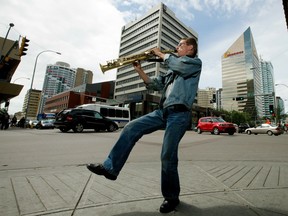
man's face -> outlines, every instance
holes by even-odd
[[[181,40],[177,46],[176,49],[179,57],[180,56],[184,56],[190,54],[191,54],[191,49],[192,51],[193,47],[192,45],[188,45],[185,40]]]

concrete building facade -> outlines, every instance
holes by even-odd
[[[23,109],[22,107],[22,112],[25,113],[27,112],[26,117],[27,115],[27,119],[36,119],[37,117],[39,107],[40,103],[41,94],[41,90],[33,89],[29,89],[26,94],[24,100]],[[28,102],[28,97],[29,99],[29,105]]]
[[[214,102],[216,102],[216,98],[215,96],[216,92],[216,88],[212,87],[208,87],[205,89],[198,89],[198,96],[197,98],[198,106],[203,107],[210,108],[214,108]]]
[[[114,86],[115,82],[113,81],[109,81],[105,82],[90,84],[84,84],[73,88],[67,91],[62,92],[47,99],[44,109],[44,113],[57,113],[64,109],[70,108],[74,108],[79,105],[90,103],[108,103],[109,101],[113,101]]]
[[[197,40],[199,35],[191,28],[183,24],[167,6],[162,3],[151,9],[147,14],[136,20],[122,27],[120,48],[119,53],[119,57],[124,57],[143,53],[155,47],[159,47],[163,50],[175,50],[181,38],[189,37],[193,37]],[[115,100],[130,104],[131,113],[135,113],[135,118],[153,110],[158,105],[161,93],[152,91],[147,91],[143,82],[130,63],[122,67],[117,69],[117,75],[114,95]],[[142,61],[142,69],[147,73],[149,77],[155,77],[166,72],[166,70],[163,65],[157,62],[152,62]]]
[[[77,68],[76,71],[76,75],[75,80],[74,87],[79,86],[85,84],[92,84],[93,78],[93,72],[89,70],[86,70],[82,68]]]

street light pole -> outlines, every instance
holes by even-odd
[[[285,84],[275,84],[275,86],[282,85],[288,88],[288,86]]]
[[[42,53],[47,52],[51,52],[55,53],[59,55],[62,55],[60,54],[62,53],[51,50],[45,50],[41,52],[36,56],[36,57],[33,71],[31,83],[30,89],[28,94],[28,98],[26,108],[25,119],[25,123],[26,125],[27,115],[28,117],[29,106],[31,95],[34,79],[36,69],[38,58]]]
[[[14,83],[19,79],[25,79],[30,80],[30,78],[26,77],[19,77],[13,80],[15,81],[11,82]]]
[[[15,24],[11,23],[9,24],[9,28],[7,32],[4,40],[0,51],[0,62],[2,62],[2,54],[6,41],[11,28],[15,26],[13,25]]]

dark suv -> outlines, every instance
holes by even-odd
[[[197,127],[197,133],[200,134],[203,132],[211,132],[211,134],[219,135],[221,133],[229,133],[227,134],[232,135],[235,133],[236,129],[233,123],[227,122],[220,117],[203,117],[199,119]]]
[[[240,123],[238,129],[238,133],[242,133],[245,132],[246,129],[251,127],[250,126],[248,123]]]
[[[54,123],[55,128],[58,128],[60,131],[65,132],[69,131],[71,129],[75,132],[81,132],[85,129],[93,129],[96,131],[100,131],[100,130],[112,132],[118,129],[118,128],[117,124],[113,121],[103,116],[98,112],[93,110],[79,109],[65,109],[60,112],[56,117],[56,121]]]

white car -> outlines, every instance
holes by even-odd
[[[245,133],[249,134],[247,135],[256,134],[254,135],[261,134],[269,134],[267,135],[271,136],[274,134],[276,136],[277,136],[281,134],[282,134],[282,132],[281,128],[275,125],[265,124],[261,124],[260,126],[248,128],[245,131]]]
[[[29,126],[31,128],[35,128],[38,122],[38,120],[30,120],[29,123],[28,127]]]

